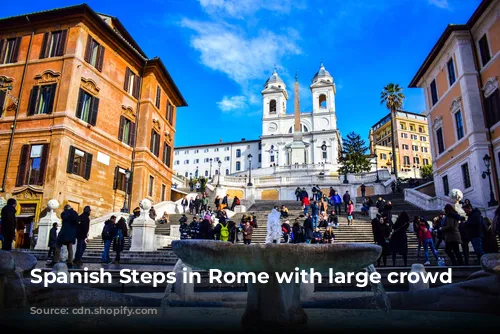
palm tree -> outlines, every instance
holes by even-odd
[[[384,87],[382,93],[381,91],[380,103],[383,104],[385,103],[386,107],[390,110],[391,123],[392,141],[392,149],[393,163],[394,173],[397,180],[398,177],[398,168],[397,163],[396,148],[395,144],[396,140],[395,133],[395,119],[396,111],[402,109],[405,97],[402,92],[403,89],[397,84],[390,83]]]

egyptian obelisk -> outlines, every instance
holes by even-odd
[[[299,91],[298,74],[296,74],[295,80],[294,91],[294,126],[293,141],[290,147],[291,149],[291,164],[297,164],[295,163],[302,164],[307,163],[306,160],[305,150],[306,148],[303,138],[301,130],[300,115],[300,102]]]

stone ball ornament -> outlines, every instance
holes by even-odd
[[[455,201],[458,202],[462,200],[463,198],[463,194],[461,190],[457,189],[452,189],[449,194],[449,197]]]
[[[50,201],[49,199],[47,206],[49,209],[49,210],[53,211],[57,209],[58,209],[60,204],[59,203],[56,199],[51,199]]]
[[[140,208],[145,211],[149,211],[150,210],[152,206],[152,202],[148,199],[143,199],[140,203]]]

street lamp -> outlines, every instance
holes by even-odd
[[[414,165],[413,164],[414,178],[415,180],[416,178],[416,167],[418,166]]]
[[[129,181],[131,174],[131,172],[128,168],[125,170],[126,186],[123,206],[121,210],[122,213],[128,213],[127,202],[127,197],[129,186]]]
[[[323,157],[325,161],[324,162],[323,171],[323,175],[325,174],[325,170],[327,154],[326,155],[327,151],[326,153],[327,149],[327,146],[325,141],[324,140],[322,145],[321,148],[323,152]]]
[[[211,173],[212,167],[212,163],[213,159],[211,158],[209,159],[210,165],[209,179],[212,179],[212,174]]]
[[[491,163],[491,159],[490,157],[487,153],[483,158],[484,163],[487,169],[487,171],[482,173],[482,178],[485,179],[487,175],[488,177],[490,189],[490,200],[488,203],[489,208],[490,207],[495,206],[499,203],[495,200],[494,195],[491,179],[491,173],[490,169]]]
[[[251,181],[251,166],[252,156],[250,153],[247,157],[249,162],[249,181],[247,185],[248,186],[253,186],[252,182]]]
[[[218,169],[219,167],[218,172],[219,170],[218,175],[218,181],[216,187],[220,187],[220,178],[221,174],[220,170],[222,163],[222,162],[220,159],[218,162]]]
[[[389,154],[389,155],[391,163],[391,174],[394,174],[394,168],[393,159],[393,155],[391,151]]]
[[[343,161],[344,175],[344,179],[343,183],[346,184],[348,184],[349,183],[347,179],[347,167],[345,163],[347,156],[347,155],[344,151],[342,154]]]
[[[376,151],[376,150],[374,151],[375,155],[376,171],[376,183],[379,183],[380,182],[378,170],[378,155]]]

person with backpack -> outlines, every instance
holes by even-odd
[[[224,218],[219,220],[219,222],[215,228],[214,231],[216,238],[216,240],[225,241],[225,242],[229,241],[229,236],[230,234],[228,222]]]
[[[122,216],[114,226],[113,224],[113,233],[112,231],[113,239],[113,249],[116,253],[115,259],[113,263],[116,264],[120,264],[120,255],[122,251],[123,253],[125,242],[125,238],[128,236],[127,231],[127,225],[125,220]]]
[[[179,226],[180,240],[189,239],[190,233],[191,232],[190,225],[188,225],[187,220],[188,219],[183,220]]]
[[[105,221],[103,229],[101,235],[104,245],[104,249],[101,258],[101,262],[104,263],[111,263],[110,257],[109,254],[110,249],[113,238],[113,233],[114,225],[116,221],[116,216],[112,215],[109,220]]]
[[[462,208],[465,212],[467,216],[467,220],[464,224],[465,231],[474,249],[474,251],[479,261],[484,254],[482,245],[482,241],[484,234],[485,226],[483,218],[479,209],[473,208],[471,204],[469,203],[463,206]]]

